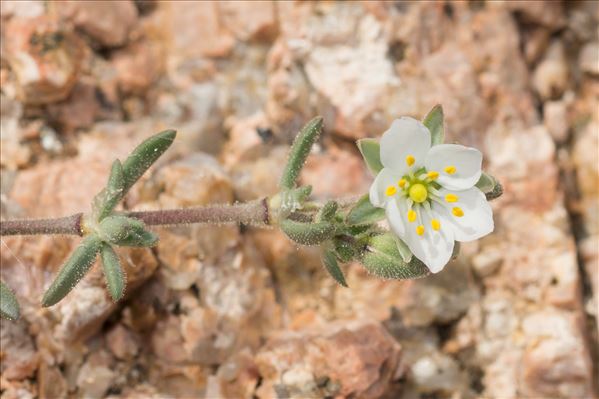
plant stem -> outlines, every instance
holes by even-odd
[[[259,225],[265,226],[269,224],[269,212],[267,198],[241,204],[208,206],[202,207],[149,211],[124,212],[123,215],[141,220],[147,225],[172,225],[198,223],[209,223],[213,224],[230,223],[237,223]],[[12,220],[0,221],[0,236],[15,235],[58,234],[83,235],[81,227],[83,216],[82,212],[70,216],[53,219]]]
[[[0,236],[13,235],[28,235],[51,234],[61,234],[82,235],[81,228],[82,213],[78,213],[70,216],[52,219],[28,219],[16,220],[0,221]]]

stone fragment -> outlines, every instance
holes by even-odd
[[[542,2],[533,0],[515,1],[504,0],[490,6],[502,6],[514,12],[526,22],[542,25],[554,31],[564,27],[566,20],[566,14],[563,3],[559,1]]]
[[[0,369],[3,379],[12,380],[21,380],[33,376],[38,367],[39,356],[34,346],[34,342],[28,332],[26,323],[22,320],[18,322],[10,322],[3,319],[0,325],[0,357],[2,361],[0,364]]]
[[[116,376],[112,366],[113,361],[107,352],[101,350],[91,354],[80,369],[77,378],[77,384],[80,394],[85,397],[103,397],[108,390]]]
[[[521,393],[526,396],[572,397],[590,397],[593,391],[592,362],[590,354],[587,350],[584,336],[581,332],[582,318],[572,315],[566,315],[558,311],[546,310],[529,314],[522,322],[522,329],[528,340],[525,348],[519,375],[522,384]]]
[[[8,39],[5,44],[6,56],[16,77],[19,97],[23,102],[30,104],[45,104],[65,99],[71,91],[79,75],[80,65],[84,50],[84,45],[73,33],[65,30],[58,21],[48,16],[44,15],[36,18],[28,19],[13,18],[7,23],[6,31],[11,33],[5,35]]]
[[[102,46],[111,47],[119,46],[124,44],[128,41],[129,34],[137,22],[138,17],[136,7],[133,1],[126,0],[111,2],[81,1],[59,1],[51,4],[54,8],[56,13],[62,17],[69,20],[78,28],[90,36]]]
[[[582,48],[580,52],[578,61],[580,68],[583,72],[587,73],[593,76],[599,75],[599,42],[596,41],[585,44]]]
[[[121,324],[118,324],[109,331],[106,335],[106,342],[108,347],[114,356],[118,359],[129,359],[135,356],[139,352],[138,340],[128,329]]]
[[[246,41],[254,39],[268,39],[273,37],[276,33],[277,28],[275,10],[275,2],[268,0],[251,1],[243,0],[235,2],[222,2],[218,4],[219,14],[221,16],[223,23],[239,40]]]
[[[557,101],[548,101],[543,104],[543,112],[544,124],[547,129],[553,138],[558,143],[562,143],[567,140],[570,126],[569,125],[568,110],[566,102],[562,100]]]
[[[561,41],[553,41],[549,47],[544,57],[534,70],[532,78],[533,87],[543,100],[558,98],[564,93],[568,86],[569,80],[569,69],[565,57],[563,45]]]
[[[295,333],[285,332],[272,336],[263,348],[256,354],[256,364],[263,381],[256,393],[259,398],[279,397],[284,392],[287,397],[297,398],[329,396],[371,398],[380,397],[392,382],[399,377],[398,372],[401,367],[401,348],[379,323],[366,321],[338,322],[317,329],[300,331]]]
[[[308,159],[301,173],[300,180],[302,185],[312,185],[313,189],[312,193],[317,197],[322,198],[338,198],[346,196],[357,196],[367,192],[372,182],[372,178],[365,167],[363,159],[355,149],[349,146],[345,149],[335,145],[330,145],[325,152],[318,154],[312,154]]]
[[[160,47],[152,41],[147,40],[138,42],[119,50],[115,53],[112,60],[118,76],[117,79],[120,90],[125,94],[143,95],[148,89],[159,77],[163,71],[164,67],[164,58]]]
[[[222,23],[219,13],[219,7],[216,3],[208,2],[191,3],[187,2],[162,2],[157,10],[162,28],[167,36],[169,50],[172,60],[176,63],[182,60],[203,57],[223,57],[228,55],[234,46],[235,40],[233,36]]]
[[[67,396],[67,383],[63,375],[58,367],[52,366],[44,362],[41,362],[37,375],[38,381],[39,397],[44,399],[59,398]]]

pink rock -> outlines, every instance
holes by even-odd
[[[223,57],[229,54],[233,47],[235,40],[232,35],[221,22],[218,4],[211,2],[200,2],[196,3],[182,2],[164,2],[159,5],[158,11],[162,27],[168,39],[169,52],[176,58],[185,59],[204,56],[211,57]]]
[[[129,33],[133,28],[137,21],[137,10],[133,1],[123,0],[124,1],[106,2],[101,2],[91,1],[87,2],[75,1],[58,1],[51,3],[57,14],[64,18],[69,20],[78,28],[99,42],[101,45],[110,47],[123,45],[128,39]]]
[[[275,13],[275,2],[269,0],[261,1],[247,1],[225,2],[218,3],[219,13],[222,18],[224,25],[239,39],[245,41],[253,39],[266,39],[271,38],[276,34],[277,28],[277,23]]]
[[[401,370],[401,348],[379,323],[366,321],[338,322],[326,325],[319,329],[306,330],[294,333],[280,333],[272,336],[256,356],[256,364],[262,378],[262,384],[256,393],[259,398],[269,398],[283,392],[293,397],[329,396],[371,398],[380,397],[388,388],[390,383],[399,377]]]
[[[45,15],[36,18],[28,19],[12,18],[7,25],[5,37],[9,38],[5,44],[6,56],[16,76],[20,99],[24,102],[32,104],[45,104],[65,99],[71,91],[79,75],[80,66],[84,45],[72,32],[68,32],[58,21]]]
[[[163,71],[164,67],[164,58],[160,47],[151,41],[142,41],[133,44],[121,50],[117,51],[114,55],[113,62],[118,75],[118,85],[122,92],[126,94],[143,94],[150,87]]]

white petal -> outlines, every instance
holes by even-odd
[[[439,213],[442,217],[442,224],[450,224],[454,232],[455,240],[462,242],[472,241],[480,238],[492,232],[494,228],[492,209],[485,196],[478,188],[474,187],[467,190],[459,191],[455,191],[444,189],[439,190],[443,197],[442,200],[443,204],[433,203],[433,210]],[[458,202],[447,203],[444,199],[446,194],[455,194],[458,198]],[[454,216],[451,211],[455,206],[461,208],[464,214],[460,217]]]
[[[411,168],[414,170],[424,165],[426,155],[430,147],[431,139],[430,131],[419,121],[415,119],[407,117],[394,120],[391,126],[383,135],[380,142],[380,149],[381,161],[384,167],[392,169],[397,175],[402,176],[410,170],[406,162],[406,157],[410,155],[414,157],[415,161]]]
[[[449,226],[445,226],[441,220],[441,229],[436,231],[432,228],[431,223],[432,218],[424,212],[420,212],[423,218],[407,226],[406,242],[413,254],[425,264],[432,273],[437,273],[442,270],[451,258],[455,242],[454,243],[453,229]],[[416,227],[421,223],[425,228],[425,233],[421,236],[416,233]]]
[[[406,213],[401,209],[406,207],[402,206],[404,201],[396,197],[395,197],[388,201],[385,208],[386,210],[386,216],[389,224],[392,230],[396,235],[400,237],[404,237],[406,232],[406,224],[408,222],[403,220],[402,217]]]
[[[441,144],[431,148],[427,155],[425,163],[426,169],[439,172],[439,176],[437,182],[448,189],[463,190],[473,187],[479,179],[481,174],[482,154],[476,149],[455,144]],[[457,170],[452,174],[448,174],[444,169],[449,166],[454,166]]]
[[[390,197],[386,196],[385,192],[388,186],[392,185],[396,186],[399,179],[396,179],[394,174],[391,170],[387,168],[383,168],[378,174],[372,184],[370,188],[369,194],[369,198],[372,205],[383,208]],[[398,190],[400,189],[396,187]]]

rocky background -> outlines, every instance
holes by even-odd
[[[127,299],[115,305],[110,301],[98,266],[64,301],[49,309],[40,308],[40,296],[78,240],[70,237],[4,237],[1,243],[2,279],[17,292],[23,314],[19,323],[1,322],[1,398],[411,398],[594,398],[598,373],[597,314],[599,217],[598,203],[599,3],[593,1],[345,2],[157,2],[151,1],[73,2],[29,0],[1,2],[1,217],[55,217],[88,210],[92,198],[104,184],[112,159],[125,156],[139,140],[167,127],[179,131],[175,145],[126,198],[127,209],[151,209],[243,201],[275,193],[288,145],[300,126],[317,113],[325,117],[326,132],[300,178],[321,198],[363,194],[372,182],[353,143],[356,138],[379,136],[397,115],[421,117],[437,102],[444,106],[448,139],[483,149],[487,169],[504,183],[505,195],[493,203],[497,231],[479,242],[463,245],[462,255],[438,275],[418,281],[381,281],[367,275],[357,264],[345,267],[350,289],[340,287],[322,270],[316,250],[294,246],[278,230],[203,226],[161,228],[159,247],[120,252],[128,274]]]

